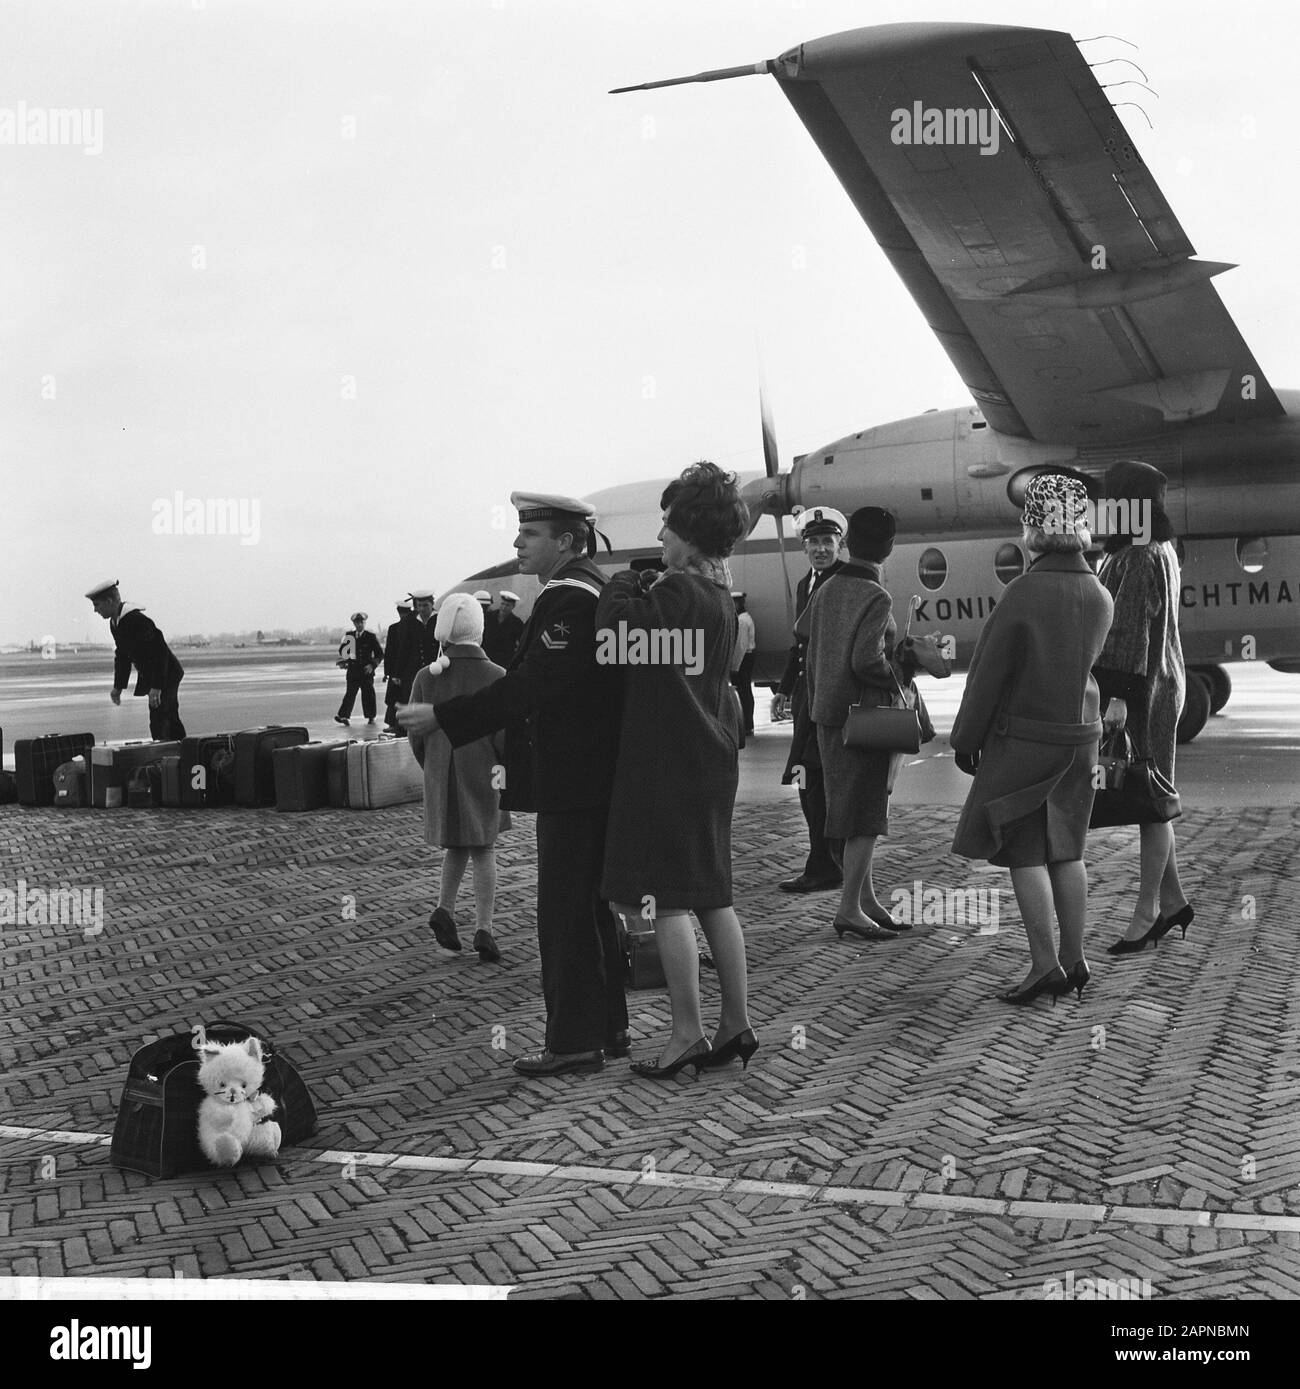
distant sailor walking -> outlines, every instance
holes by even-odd
[[[411,687],[402,685],[402,676],[405,643],[413,620],[412,601],[409,596],[397,599],[398,620],[388,626],[384,648],[384,662],[386,682],[385,700],[386,706],[385,728],[399,734],[403,732],[398,724],[395,711],[397,705],[408,700]]]
[[[435,635],[434,595],[432,589],[418,588],[410,592],[415,610],[404,630],[401,671],[402,699],[408,701],[417,674],[432,663],[440,653],[440,647]],[[396,674],[396,668],[391,665],[387,667],[390,674]]]
[[[153,740],[178,740],[186,737],[178,706],[179,684],[185,672],[167,644],[162,633],[140,606],[122,601],[117,579],[100,585],[85,594],[98,615],[108,620],[115,645],[114,682],[110,697],[115,705],[120,705],[121,692],[128,686],[132,665],[138,674],[134,696],[148,696],[150,733]]]
[[[500,608],[485,614],[485,627],[483,647],[490,661],[508,668],[518,646],[524,627],[522,620],[514,613],[519,597],[511,591],[503,590],[500,594]]]
[[[359,611],[350,615],[355,628],[343,637],[338,649],[340,658],[338,664],[346,670],[346,684],[344,697],[334,721],[345,726],[349,724],[358,689],[361,695],[362,708],[368,724],[374,724],[377,707],[374,680],[375,671],[385,656],[376,635],[364,626],[369,614]]]
[[[502,804],[513,810],[536,810],[537,862],[537,927],[547,1019],[545,1049],[515,1060],[516,1071],[539,1076],[601,1069],[605,1055],[624,1056],[630,1051],[622,962],[613,916],[599,892],[621,714],[622,673],[617,665],[598,662],[594,612],[606,578],[589,556],[594,550],[594,509],[576,498],[517,493],[511,495],[520,522],[515,544],[522,573],[534,574],[543,584],[510,671],[484,689],[437,705],[412,704],[399,711],[399,719],[412,737],[441,727],[457,749],[503,727],[506,731],[506,786]]]

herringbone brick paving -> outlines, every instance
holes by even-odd
[[[522,817],[499,849],[499,968],[436,951],[426,925],[437,857],[422,849],[419,806],[371,813],[1,811],[5,885],[104,887],[104,932],[88,938],[72,925],[4,927],[3,1125],[67,1131],[65,1138],[1,1137],[0,1270],[13,1273],[511,1282],[532,1295],[1040,1298],[1048,1278],[1149,1277],[1156,1296],[1294,1297],[1300,1292],[1300,1004],[1288,883],[1296,880],[1297,811],[1189,812],[1179,824],[1180,861],[1198,913],[1190,937],[1139,957],[1110,961],[1101,948],[1123,929],[1138,864],[1136,831],[1099,831],[1090,842],[1093,983],[1082,1000],[1010,1010],[992,996],[1024,973],[1026,952],[1007,877],[947,855],[956,811],[901,808],[877,859],[880,884],[1001,889],[999,933],[937,923],[882,945],[835,941],[832,897],[790,898],[771,889],[798,862],[803,822],[794,804],[738,807],[734,833],[737,902],[749,939],[753,1015],[764,1044],[750,1068],[657,1086],[612,1063],[600,1075],[528,1082],[511,1071],[511,1057],[540,1043],[530,817]],[[221,1015],[260,1023],[305,1074],[322,1114],[318,1137],[270,1165],[155,1182],[110,1167],[105,1143],[72,1139],[111,1132],[126,1061],[146,1039]],[[667,1027],[663,994],[630,994],[634,1038],[648,1052]]]

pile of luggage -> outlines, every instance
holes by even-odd
[[[304,727],[268,726],[233,733],[211,734],[171,741],[96,744],[94,734],[84,733],[17,740],[14,745],[17,801],[27,806],[138,808],[274,807],[281,811],[306,811],[324,808],[374,809],[421,799],[424,776],[407,739],[388,737],[366,741],[347,740],[311,742]]]

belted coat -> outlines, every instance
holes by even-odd
[[[1080,554],[1043,554],[1009,585],[985,623],[971,661],[961,704],[949,739],[955,752],[980,755],[977,771],[954,835],[953,852],[968,858],[990,859],[1001,850],[1006,829],[1046,805],[1048,862],[1081,858],[1093,799],[1090,766],[1095,764],[1101,729],[1098,686],[1091,672],[1111,625],[1113,601]],[[1091,745],[1091,758],[1079,752]]]

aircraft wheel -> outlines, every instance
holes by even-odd
[[[1230,697],[1232,689],[1231,679],[1227,670],[1222,666],[1215,664],[1195,668],[1195,673],[1201,675],[1208,681],[1211,691],[1211,715],[1216,715],[1225,707]]]
[[[1191,743],[1203,729],[1210,716],[1212,697],[1210,682],[1198,670],[1188,670],[1186,674],[1186,696],[1183,710],[1177,727],[1176,740],[1179,744]]]

